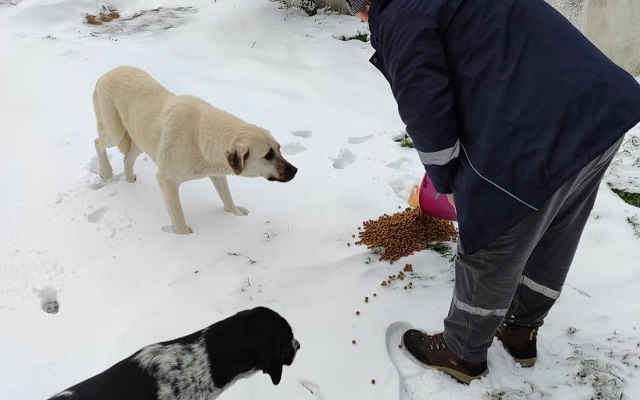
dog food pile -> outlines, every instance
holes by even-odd
[[[391,263],[401,258],[427,248],[427,244],[432,242],[449,241],[457,238],[458,233],[451,221],[437,219],[424,215],[418,207],[410,210],[389,215],[385,214],[376,220],[370,220],[363,222],[364,229],[359,232],[360,240],[355,243],[366,245],[369,249],[380,248],[384,249],[379,260],[387,260]]]

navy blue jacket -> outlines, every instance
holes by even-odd
[[[632,76],[614,64],[559,13],[543,0],[372,0],[369,18],[372,45],[376,51],[371,61],[389,81],[403,122],[437,191],[455,195],[461,244],[466,254],[474,253],[514,226],[528,214],[538,209],[559,187],[612,145],[640,121],[640,85]]]

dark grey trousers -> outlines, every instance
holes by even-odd
[[[487,350],[491,345],[497,328],[502,322],[523,327],[536,327],[542,325],[544,319],[560,294],[584,228],[594,204],[602,177],[621,143],[621,139],[557,190],[538,211],[533,212],[516,226],[481,250],[471,255],[465,255],[459,242],[455,266],[455,283],[453,297],[448,316],[444,322],[444,338],[451,351],[464,360],[477,362],[487,360]]]

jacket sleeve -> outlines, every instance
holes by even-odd
[[[380,41],[382,45],[382,52],[393,94],[397,102],[400,116],[403,121],[424,166],[438,193],[452,193],[450,183],[457,170],[460,147],[458,128],[455,112],[455,99],[450,74],[436,23],[424,15],[402,12],[381,24]]]

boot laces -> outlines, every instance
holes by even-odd
[[[434,335],[430,336],[429,345],[431,350],[435,350],[446,349],[446,344],[444,340],[443,333],[439,333]]]

